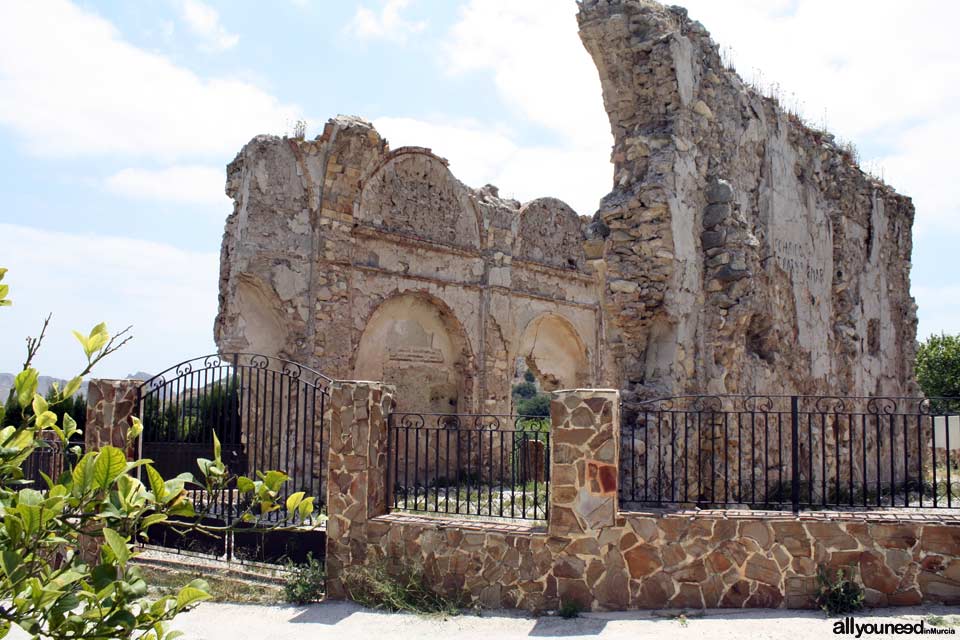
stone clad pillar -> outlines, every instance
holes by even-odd
[[[138,415],[138,389],[143,381],[130,379],[119,380],[93,379],[89,381],[87,396],[87,414],[84,435],[85,451],[96,451],[107,445],[126,450],[128,458],[138,457],[134,442],[130,448],[126,448],[126,432],[132,424],[131,418]]]
[[[551,473],[549,533],[556,536],[578,536],[614,525],[618,506],[617,492],[620,418],[619,413],[619,391],[607,389],[575,389],[557,391],[552,394],[550,408],[552,425],[551,442]]]
[[[366,553],[366,524],[370,519],[387,513],[387,419],[395,404],[393,386],[375,382],[336,381],[331,384],[330,397],[331,404],[327,494],[327,538],[326,557],[328,598],[343,598],[345,594],[340,577],[344,567],[362,563]]]

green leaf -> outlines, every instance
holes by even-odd
[[[131,553],[124,540],[116,531],[105,527],[102,531],[105,541],[121,566],[125,566],[131,555]]]
[[[148,479],[151,489],[157,501],[161,503],[167,494],[166,486],[162,477],[159,473],[153,466],[148,464],[146,467]]]
[[[63,431],[65,439],[69,441],[69,440],[77,431],[77,422],[70,415],[65,413],[63,417]]]
[[[199,588],[189,585],[182,588],[177,595],[176,600],[176,607],[181,610],[185,608],[211,598],[210,594]]]
[[[49,406],[45,398],[39,394],[35,394],[33,398],[32,405],[34,415],[39,416],[48,410]]]
[[[221,460],[221,444],[219,440],[215,431],[213,431],[214,455],[214,461],[220,464]]]
[[[289,496],[286,501],[286,509],[288,513],[288,517],[291,517],[293,513],[297,508],[299,504],[303,501],[305,494],[302,490]]]
[[[143,519],[141,525],[141,529],[146,530],[149,526],[163,522],[167,520],[167,516],[164,514],[155,513],[148,516]]]
[[[82,384],[82,379],[79,375],[69,380],[63,391],[62,396],[64,399],[69,398],[73,395],[78,391]]]
[[[39,372],[33,368],[27,368],[16,375],[14,384],[16,391],[18,402],[21,407],[26,407],[30,405],[37,390]]]
[[[264,484],[272,491],[277,491],[283,483],[289,479],[289,476],[280,471],[274,470],[270,470],[266,474],[262,474]]]
[[[107,446],[100,450],[97,454],[93,469],[93,481],[96,486],[104,489],[108,488],[117,477],[124,473],[126,466],[126,457],[123,451],[115,447]]]
[[[314,497],[309,497],[300,502],[297,508],[299,517],[301,522],[305,522],[312,514],[314,510]]]
[[[86,493],[93,488],[94,476],[93,472],[95,460],[98,454],[95,452],[87,452],[80,460],[74,468],[72,473],[73,489],[78,496]]]
[[[238,476],[236,482],[237,490],[241,493],[246,493],[255,490],[255,483],[250,478],[243,476]]]
[[[18,553],[8,549],[4,549],[0,555],[0,565],[2,568],[5,575],[12,580],[14,572],[21,563],[21,559]]]
[[[131,426],[128,430],[126,436],[128,442],[134,442],[141,434],[143,430],[143,426],[141,422],[138,417],[133,417]]]
[[[197,516],[193,504],[189,500],[181,499],[181,500],[172,504],[168,511],[169,515],[175,516],[188,517]]]
[[[57,417],[55,413],[51,411],[46,411],[36,414],[35,426],[39,429],[43,429],[48,428],[56,424]]]

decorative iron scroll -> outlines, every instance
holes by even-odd
[[[225,353],[201,356],[179,363],[148,379],[141,386],[141,393],[155,390],[170,384],[178,378],[182,378],[205,371],[215,371],[222,374],[224,369],[228,371],[235,367],[260,370],[266,372],[275,372],[293,379],[302,380],[319,388],[326,388],[333,379],[317,371],[298,363],[280,358],[248,353]]]

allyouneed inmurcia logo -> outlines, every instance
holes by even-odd
[[[833,633],[837,635],[850,635],[856,638],[871,635],[912,635],[935,634],[952,635],[956,633],[956,629],[930,626],[923,620],[915,622],[872,622],[860,623],[853,617],[847,617],[833,622]]]

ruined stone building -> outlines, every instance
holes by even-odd
[[[620,388],[628,398],[687,393],[823,393],[851,395],[911,394],[917,313],[909,291],[912,202],[862,171],[828,134],[810,128],[747,85],[724,64],[708,32],[678,7],[666,8],[648,0],[582,0],[579,11],[580,37],[598,67],[614,140],[612,188],[595,211],[577,212],[550,196],[523,203],[500,198],[495,187],[470,188],[457,180],[443,159],[423,147],[391,148],[370,124],[356,117],[334,117],[314,141],[260,135],[249,142],[228,167],[227,192],[236,204],[224,231],[216,338],[219,349],[281,355],[338,378],[383,380],[397,385],[400,409],[440,412],[509,412],[515,360],[523,357],[547,389],[591,386]]]

